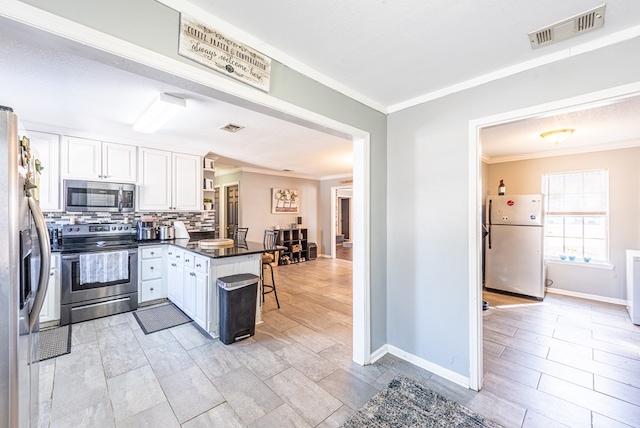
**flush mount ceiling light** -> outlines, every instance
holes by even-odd
[[[151,105],[140,117],[133,126],[134,131],[152,134],[165,124],[182,110],[186,107],[186,100],[181,98],[164,93],[161,93],[157,99]]]
[[[558,144],[565,141],[572,135],[575,130],[568,128],[566,129],[562,129],[545,132],[539,135],[546,141],[554,144]]]

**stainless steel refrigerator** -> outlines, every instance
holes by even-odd
[[[544,242],[544,212],[542,195],[536,194],[528,195],[513,195],[489,196],[486,201],[486,226],[488,233],[485,239],[485,288],[489,289],[509,292],[532,297],[542,300],[545,294],[545,275],[543,254]]]
[[[17,118],[10,108],[0,106],[0,229],[1,233],[0,244],[0,428],[35,427],[38,423],[38,337],[39,325],[38,320],[48,285],[50,258],[50,243],[45,221],[34,194],[32,162],[29,156],[27,141],[19,138],[17,126]]]

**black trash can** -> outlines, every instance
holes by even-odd
[[[309,243],[308,245],[307,252],[308,252],[307,256],[307,260],[315,260],[317,257],[317,247],[316,243]]]
[[[217,279],[217,284],[219,288],[219,296],[218,303],[220,326],[220,340],[227,345],[254,335],[255,333],[255,320],[259,277],[252,274],[237,274],[223,277]]]

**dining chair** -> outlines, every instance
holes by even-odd
[[[276,260],[275,256],[275,252],[278,251],[276,245],[279,233],[279,231],[266,229],[264,233],[264,237],[263,242],[265,249],[273,251],[265,251],[262,255],[262,269],[261,273],[262,287],[262,300],[264,303],[264,295],[273,292],[275,297],[278,309],[280,308],[279,300],[278,300],[272,264]],[[265,284],[264,281],[265,278],[264,271],[267,265],[271,271],[271,284]]]

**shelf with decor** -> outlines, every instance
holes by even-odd
[[[278,245],[286,247],[286,250],[280,251],[279,261],[278,265],[297,263],[307,261],[308,239],[307,228],[296,228],[294,229],[280,229],[278,237]]]
[[[213,211],[215,206],[213,202],[215,191],[215,159],[209,156],[212,154],[208,153],[210,154],[203,156],[203,171],[202,175],[203,179],[203,211]]]

